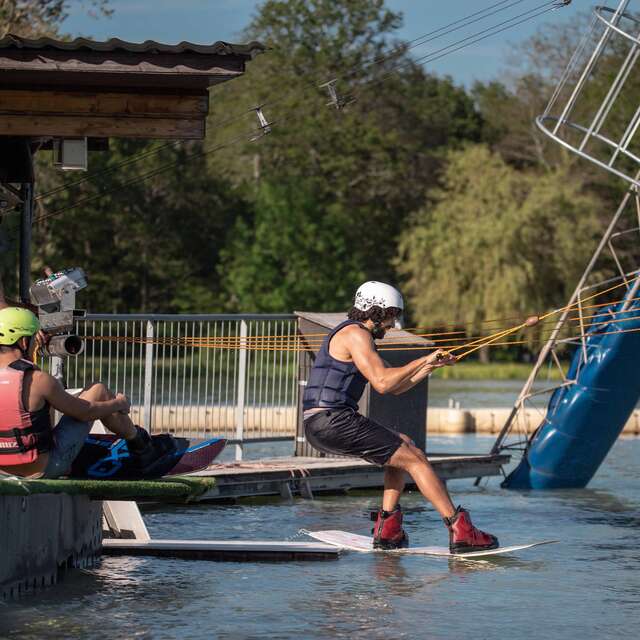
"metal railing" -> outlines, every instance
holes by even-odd
[[[638,171],[640,163],[636,134],[640,128],[640,107],[636,98],[637,88],[633,83],[637,76],[637,65],[640,58],[640,21],[637,17],[638,1],[620,0],[616,9],[603,6],[595,6],[592,21],[564,71],[543,114],[536,119],[537,126],[553,140],[579,156],[639,187]],[[624,98],[630,102],[628,107]]]
[[[116,392],[126,393],[132,404],[132,419],[154,433],[167,432],[186,437],[202,439],[218,435],[231,439],[236,445],[236,459],[242,459],[242,447],[245,442],[293,438],[296,430],[298,351],[294,349],[247,349],[247,343],[292,342],[296,334],[295,316],[287,314],[241,315],[124,315],[96,314],[77,319],[77,334],[86,339],[84,353],[65,362],[66,381],[69,388],[79,388],[99,379]]]

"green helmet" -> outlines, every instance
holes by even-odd
[[[0,345],[14,345],[21,337],[28,337],[32,336],[38,332],[40,328],[40,324],[38,319],[34,313],[27,309],[18,307],[9,307],[0,309]]]

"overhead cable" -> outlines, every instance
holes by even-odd
[[[353,67],[339,78],[346,79],[354,76],[356,70],[363,67],[381,63],[392,58],[398,52],[412,49],[442,37],[469,25],[511,8],[525,0],[503,0],[481,10],[475,12],[415,38],[407,43],[393,49],[385,55],[365,61]],[[35,199],[39,201],[99,177],[110,174],[121,168],[138,162],[148,157],[159,153],[166,149],[183,145],[182,140],[163,144],[135,155],[101,171],[86,175],[79,179],[69,182],[37,195]],[[215,122],[212,126],[222,128],[247,116],[254,108],[246,108],[220,122]],[[287,97],[282,96],[274,100],[266,100],[262,106],[267,105],[271,108]],[[323,83],[319,85],[315,83],[311,86],[315,89],[334,83],[335,79]],[[557,0],[550,3],[557,6]],[[437,51],[445,51],[446,47]],[[514,19],[526,14],[521,14]]]
[[[558,8],[558,0],[550,0],[536,7],[486,29],[482,30],[444,47],[429,53],[415,60],[409,60],[393,67],[390,72],[375,80],[366,82],[363,86],[373,87],[394,75],[399,69],[417,64],[425,64],[444,57],[499,33],[540,16]],[[179,162],[170,163],[151,171],[121,185],[116,189],[105,191],[83,199],[69,206],[63,207],[36,217],[34,223],[56,216],[117,190],[121,187],[140,182],[166,171],[187,160],[197,158],[220,150],[246,139],[246,135],[241,135],[222,145],[218,145],[200,152],[190,154]],[[227,123],[235,122],[252,111],[258,112],[258,118],[262,113],[262,109],[267,105],[272,106],[282,101],[284,96],[270,103],[266,102],[258,107],[243,110],[239,115],[228,119]],[[96,177],[115,170],[120,166],[124,166],[138,161],[135,157],[124,161],[120,164],[92,176]],[[163,149],[180,143],[167,144],[140,154],[140,159],[159,152]],[[64,190],[68,187],[64,185],[48,193],[42,194],[42,198],[55,192]],[[89,179],[88,176],[71,184],[79,184]],[[535,14],[542,6],[547,8]],[[319,88],[313,84],[314,89]]]

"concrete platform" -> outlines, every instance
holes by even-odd
[[[294,494],[311,499],[315,493],[337,493],[355,489],[377,489],[383,486],[383,470],[379,467],[361,460],[349,459],[302,457],[285,457],[214,465],[205,471],[198,472],[197,477],[215,478],[215,486],[198,496],[197,501],[210,501],[263,496],[280,496],[290,499]],[[471,478],[501,475],[501,467],[509,462],[510,455],[467,454],[438,454],[429,456],[430,461],[441,478],[445,480],[463,478]]]
[[[99,559],[102,537],[102,503],[81,495],[29,495],[23,491],[23,495],[0,495],[0,596],[0,600],[14,599],[55,584],[68,569],[92,567]]]
[[[338,558],[340,551],[337,547],[319,542],[253,541],[173,540],[160,539],[141,540],[104,539],[102,548],[104,555],[116,555],[155,556],[217,561],[288,561],[311,560],[329,560]]]

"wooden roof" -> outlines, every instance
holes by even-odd
[[[245,62],[266,48],[257,42],[241,45],[219,41],[210,45],[199,45],[187,42],[171,45],[150,41],[135,43],[114,39],[102,42],[81,38],[68,42],[49,38],[29,39],[9,34],[0,40],[0,67],[4,86],[32,84],[39,81],[47,85],[63,85],[70,88],[76,86],[82,87],[97,86],[109,89],[132,87],[178,88],[200,90],[242,74],[245,69]]]
[[[31,39],[7,33],[0,41],[0,48],[43,49],[53,49],[65,51],[76,51],[83,50],[107,52],[111,52],[120,50],[124,51],[142,53],[195,53],[209,55],[237,55],[251,58],[258,52],[264,51],[265,47],[261,44],[255,41],[245,44],[233,44],[222,41],[218,41],[210,45],[204,45],[183,41],[175,45],[171,45],[151,40],[147,40],[141,43],[133,43],[116,38],[112,38],[106,41],[96,41],[80,37],[73,40],[58,40],[48,37],[43,37],[36,39]]]
[[[132,43],[116,39],[100,42],[79,38],[72,41],[60,41],[49,38],[29,39],[9,34],[0,40],[0,135],[42,137],[117,137],[203,139],[205,132],[205,120],[208,113],[208,89],[213,85],[241,76],[245,71],[246,63],[265,49],[260,43],[234,44],[219,41],[209,45],[200,45],[187,42],[171,45],[151,41]]]

